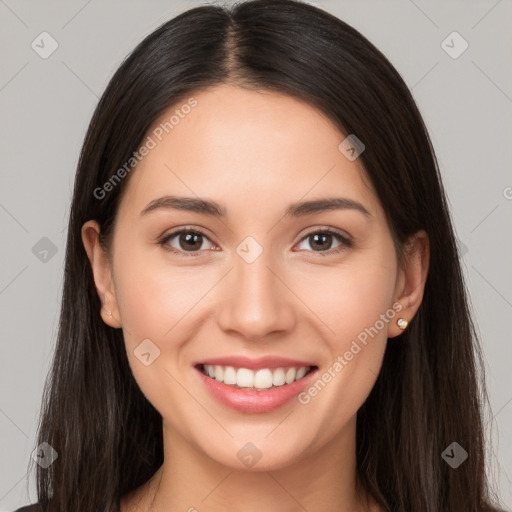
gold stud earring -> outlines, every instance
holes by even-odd
[[[397,323],[399,327],[401,330],[405,330],[406,329],[408,324],[407,320],[403,319],[404,318],[399,318],[397,321]]]

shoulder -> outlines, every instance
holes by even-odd
[[[15,512],[42,512],[42,510],[41,506],[37,503],[35,504],[34,504],[22,507],[14,511]]]

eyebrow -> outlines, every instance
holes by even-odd
[[[227,214],[226,209],[214,201],[197,198],[172,196],[167,195],[153,200],[141,211],[141,216],[146,215],[151,212],[160,209],[174,209],[182,211],[188,211],[220,218],[224,218]],[[372,218],[371,213],[360,203],[354,200],[346,198],[327,198],[294,203],[287,208],[284,217],[299,217],[331,210],[356,210],[363,214],[368,218]]]

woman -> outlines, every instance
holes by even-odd
[[[39,510],[63,512],[192,510],[473,511],[494,510],[485,479],[481,405],[486,397],[480,384],[478,341],[471,322],[452,226],[434,152],[423,121],[405,83],[385,57],[355,29],[317,8],[290,0],[257,0],[226,8],[207,6],[191,9],[160,27],[137,46],[112,78],[93,116],[80,157],[69,224],[63,300],[58,343],[44,399],[38,444],[44,446],[37,472]]]

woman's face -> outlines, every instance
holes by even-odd
[[[250,467],[258,457],[256,469],[272,469],[295,463],[340,440],[354,435],[356,413],[372,389],[379,372],[387,339],[400,333],[395,321],[405,313],[400,302],[404,286],[386,217],[356,157],[338,148],[345,138],[323,114],[304,102],[273,92],[257,92],[225,85],[201,91],[172,108],[155,123],[144,139],[148,150],[131,174],[118,210],[112,248],[112,299],[105,305],[123,330],[130,366],[143,393],[163,417],[166,438],[176,440],[232,468]],[[209,363],[213,378],[203,374],[201,365]],[[330,200],[330,207],[323,207],[319,200]],[[306,368],[295,373],[288,368]]]

